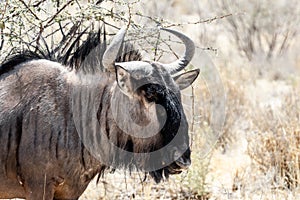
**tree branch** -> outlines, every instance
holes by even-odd
[[[36,19],[40,21],[39,17],[35,14],[23,0],[19,0],[26,8]]]

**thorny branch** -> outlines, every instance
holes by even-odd
[[[30,8],[23,0],[19,0],[26,8],[37,20],[41,20],[39,18]]]
[[[202,20],[199,20],[194,22],[176,23],[169,22],[165,20],[163,20],[164,23],[166,23],[165,28],[175,27],[187,25],[195,25],[205,23],[210,23],[217,20],[229,17],[234,15],[232,13],[228,13],[230,14],[227,14],[219,16],[215,16],[215,17]],[[135,15],[146,18],[154,22],[159,25],[163,22],[162,21],[162,19],[156,17],[148,16],[142,14],[138,12],[134,14]]]
[[[51,25],[51,23],[65,8],[66,10],[66,7],[72,3],[73,1],[74,3],[74,0],[70,0],[64,4],[50,19],[50,21],[49,19],[44,27],[45,28],[46,28]]]
[[[165,26],[168,27],[181,26],[186,25],[193,25],[205,23],[212,23],[214,21],[225,18],[232,16],[234,14],[229,13],[231,14],[229,14],[218,16],[211,18],[206,19],[197,21],[195,22],[189,22],[183,23],[179,24],[181,23],[176,23]]]
[[[40,0],[33,3],[22,0],[12,0],[11,4],[24,5],[17,10],[13,10],[19,18],[15,21],[21,20],[20,23],[14,23],[9,15],[13,7],[8,6],[8,1],[5,2],[0,24],[3,18],[11,19],[9,23],[6,19],[5,23],[14,24],[11,26],[5,26],[5,28],[0,30],[0,49],[4,50],[0,56],[1,61],[11,50],[18,51],[16,46],[24,46],[36,51],[43,49],[49,49],[51,43],[51,48],[54,52],[60,45],[64,45],[68,46],[72,43],[72,39],[79,35],[80,30],[86,29],[88,26],[92,31],[94,22],[101,23],[118,30],[122,23],[124,22],[136,32],[133,36],[135,41],[146,42],[147,47],[142,50],[154,52],[154,59],[158,60],[166,53],[172,53],[177,56],[172,49],[166,50],[162,50],[160,44],[169,45],[161,39],[158,30],[140,31],[144,29],[144,25],[134,20],[136,16],[145,18],[161,26],[168,27],[182,26],[187,25],[204,23],[208,23],[231,16],[233,14],[227,14],[193,22],[177,23],[170,22],[159,18],[145,15],[134,11],[132,6],[140,2],[140,0],[132,2],[114,2],[114,3],[127,9],[121,12],[115,6],[111,9],[102,6],[103,0],[97,1],[96,3],[84,4],[79,0],[69,0],[62,4],[63,1],[57,0],[50,3],[44,0]],[[70,8],[74,9],[74,7],[78,7],[76,12],[72,11],[72,15],[68,12]],[[49,4],[53,6],[53,12],[48,10]],[[23,36],[17,34],[21,33],[16,30],[22,30]],[[76,6],[71,6],[74,2]],[[106,34],[111,36],[111,33]],[[209,50],[212,48],[205,48]],[[5,33],[10,33],[9,35]]]

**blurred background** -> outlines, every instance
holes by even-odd
[[[161,26],[179,30],[194,40],[197,47],[196,57],[191,66],[201,68],[201,76],[193,86],[182,92],[186,113],[189,118],[192,154],[192,165],[188,170],[178,175],[171,176],[169,180],[158,184],[149,178],[145,182],[143,173],[129,173],[122,170],[105,174],[97,184],[93,181],[80,199],[210,199],[300,199],[300,41],[300,2],[296,0],[251,0],[245,1],[223,0],[184,0],[164,0],[156,1],[134,0],[125,1],[81,0],[0,0],[0,60],[3,61],[11,53],[26,49],[54,49],[62,45],[68,45],[72,40],[69,35],[75,36],[85,30],[97,30],[105,23],[108,37],[113,36],[122,25],[130,23],[127,39],[140,49],[145,58],[165,62],[169,62],[177,58],[176,52],[181,52],[183,47],[165,33],[161,33],[156,27]],[[218,112],[220,116],[212,114],[216,97],[220,97],[224,104]],[[168,48],[165,43],[174,45],[174,48]],[[218,128],[212,127],[217,119]],[[216,83],[217,87],[210,87],[211,83]],[[208,144],[209,148],[204,148]]]

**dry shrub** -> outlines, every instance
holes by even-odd
[[[233,17],[228,17],[223,25],[228,34],[235,46],[239,51],[240,54],[244,56],[250,61],[258,57],[266,59],[271,59],[281,55],[287,50],[288,50],[296,38],[299,29],[297,25],[300,19],[298,14],[300,7],[299,1],[280,1],[282,0],[249,1],[218,0],[209,2],[212,8],[220,13],[234,13]]]
[[[299,91],[294,90],[291,95],[286,97],[280,113],[270,108],[264,112],[258,110],[253,113],[255,117],[253,119],[257,129],[257,136],[249,140],[249,147],[248,152],[256,167],[265,175],[273,171],[272,183],[274,188],[281,189],[288,189],[292,190],[300,186],[300,181],[300,108],[300,102]]]

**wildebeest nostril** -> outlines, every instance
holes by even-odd
[[[184,169],[188,168],[191,164],[190,155],[190,151],[189,149],[186,151],[181,156],[180,153],[178,150],[174,152],[174,158],[178,158],[177,159],[175,162],[180,168]]]
[[[184,169],[189,167],[191,165],[191,161],[190,158],[186,158],[183,156],[181,157],[174,162],[180,167]]]

